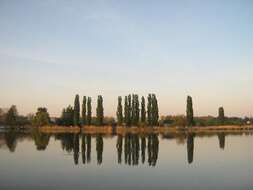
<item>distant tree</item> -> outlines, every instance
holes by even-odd
[[[103,122],[104,125],[109,126],[116,126],[117,124],[117,122],[116,122],[114,117],[104,117]]]
[[[75,126],[81,125],[80,124],[80,106],[79,97],[78,93],[75,97],[74,106],[74,115],[73,122]]]
[[[147,100],[148,98],[147,112],[147,121],[149,126],[153,125],[152,124],[152,98],[151,94],[149,94]]]
[[[224,108],[222,107],[220,107],[218,111],[218,119],[220,124],[224,124],[225,119]]]
[[[72,107],[72,106],[69,105],[68,107],[63,109],[61,116],[58,122],[59,125],[69,126],[73,125],[74,111]]]
[[[130,93],[128,96],[128,120],[127,125],[130,126],[131,126],[132,114],[132,99]]]
[[[36,126],[40,126],[49,125],[50,123],[50,119],[48,111],[47,113],[47,108],[41,107],[40,106],[37,110],[35,117],[33,119],[32,124]]]
[[[122,98],[120,95],[118,98],[118,99],[117,114],[116,112],[118,125],[122,125],[123,121],[122,105]]]
[[[99,95],[97,101],[97,107],[96,111],[97,117],[97,125],[103,125],[104,113],[103,103],[103,99],[101,95]]]
[[[187,98],[187,108],[186,112],[187,126],[193,126],[194,124],[194,118],[193,109],[192,98],[193,97],[189,96]]]
[[[159,115],[158,105],[156,95],[154,94],[152,94],[152,107],[151,111],[152,109],[152,115],[151,113],[152,117],[152,125],[154,126],[158,125]]]
[[[92,101],[90,96],[89,98],[88,96],[87,103],[87,125],[91,125],[92,117],[92,110],[91,101]]]
[[[125,96],[125,100],[124,98],[125,102],[124,107],[124,120],[126,125],[128,125],[129,119],[128,111],[129,113],[128,108],[128,96]]]
[[[136,106],[135,108],[136,105],[135,100],[136,102],[135,95],[136,94],[132,94],[132,98],[131,101],[132,99],[131,104],[131,123],[134,125],[136,125]]]
[[[17,120],[18,114],[17,109],[15,105],[12,105],[8,111],[6,115],[5,122],[7,125],[15,125],[17,124]]]
[[[83,97],[82,110],[82,124],[85,125],[86,125],[86,96]]]
[[[141,123],[143,123],[143,125],[146,121],[146,112],[145,103],[145,99],[142,95],[141,102]]]
[[[132,100],[132,122],[134,125],[138,125],[139,121],[139,116],[140,112],[139,105],[139,99],[137,94],[134,94]]]

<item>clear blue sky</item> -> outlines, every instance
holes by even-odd
[[[224,106],[226,114],[230,116],[253,116],[253,1],[240,0],[180,1],[148,1],[122,1],[92,0],[88,1],[38,0],[0,0],[0,84],[1,88],[0,99],[0,107],[8,107],[12,104],[17,105],[19,112],[25,114],[36,111],[37,106],[47,106],[52,116],[58,116],[64,106],[72,104],[75,93],[92,96],[95,108],[97,95],[102,94],[104,98],[105,114],[115,116],[117,96],[132,93],[146,95],[150,92],[157,94],[161,115],[174,114],[184,114],[186,97],[189,94],[193,96],[195,115],[216,115],[218,106]]]

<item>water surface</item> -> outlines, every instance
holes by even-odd
[[[205,134],[199,135],[195,134],[139,135],[114,136],[74,134],[55,134],[47,135],[35,131],[31,133],[21,132],[18,133],[10,131],[0,133],[0,189],[96,189],[180,189],[208,189],[212,190],[217,189],[253,189],[253,155],[252,147],[253,143],[252,134],[239,133],[233,134],[220,133],[218,134]]]

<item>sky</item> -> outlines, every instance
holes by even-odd
[[[16,105],[20,114],[35,113],[38,106],[46,106],[51,116],[59,116],[64,106],[73,105],[75,94],[79,94],[81,100],[84,95],[92,97],[94,115],[97,95],[103,95],[105,116],[115,116],[118,96],[124,96],[130,93],[135,93],[146,96],[150,93],[155,93],[158,99],[160,115],[168,115],[185,114],[187,94],[192,96],[195,115],[217,115],[218,107],[223,105],[226,116],[249,116],[253,115],[253,1],[241,0],[212,0],[208,1],[182,0],[177,1],[153,0],[133,0],[125,1],[97,0],[83,1],[45,0],[41,1],[37,0],[0,0],[0,107],[5,108]]]

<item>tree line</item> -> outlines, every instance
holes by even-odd
[[[87,126],[91,125],[104,126],[102,125],[124,126],[128,127],[133,126],[186,126],[190,127],[195,125],[199,126],[226,125],[241,125],[253,123],[253,118],[226,117],[223,106],[218,108],[218,116],[216,117],[209,116],[205,117],[194,117],[193,101],[191,96],[187,96],[186,105],[186,115],[166,116],[159,117],[159,107],[157,98],[155,94],[148,94],[146,98],[142,95],[140,100],[138,94],[129,94],[123,97],[119,95],[116,113],[116,120],[112,117],[104,117],[103,97],[100,94],[97,98],[97,102],[95,116],[92,116],[92,98],[83,95],[81,105],[78,93],[75,97],[73,106],[69,105],[62,110],[61,116],[53,121],[50,117],[46,107],[39,107],[35,115],[30,115],[26,117],[19,115],[16,106],[11,106],[9,110],[5,113],[0,108],[0,124],[12,126],[19,125],[27,125],[31,124],[37,126],[55,124],[63,126]]]

